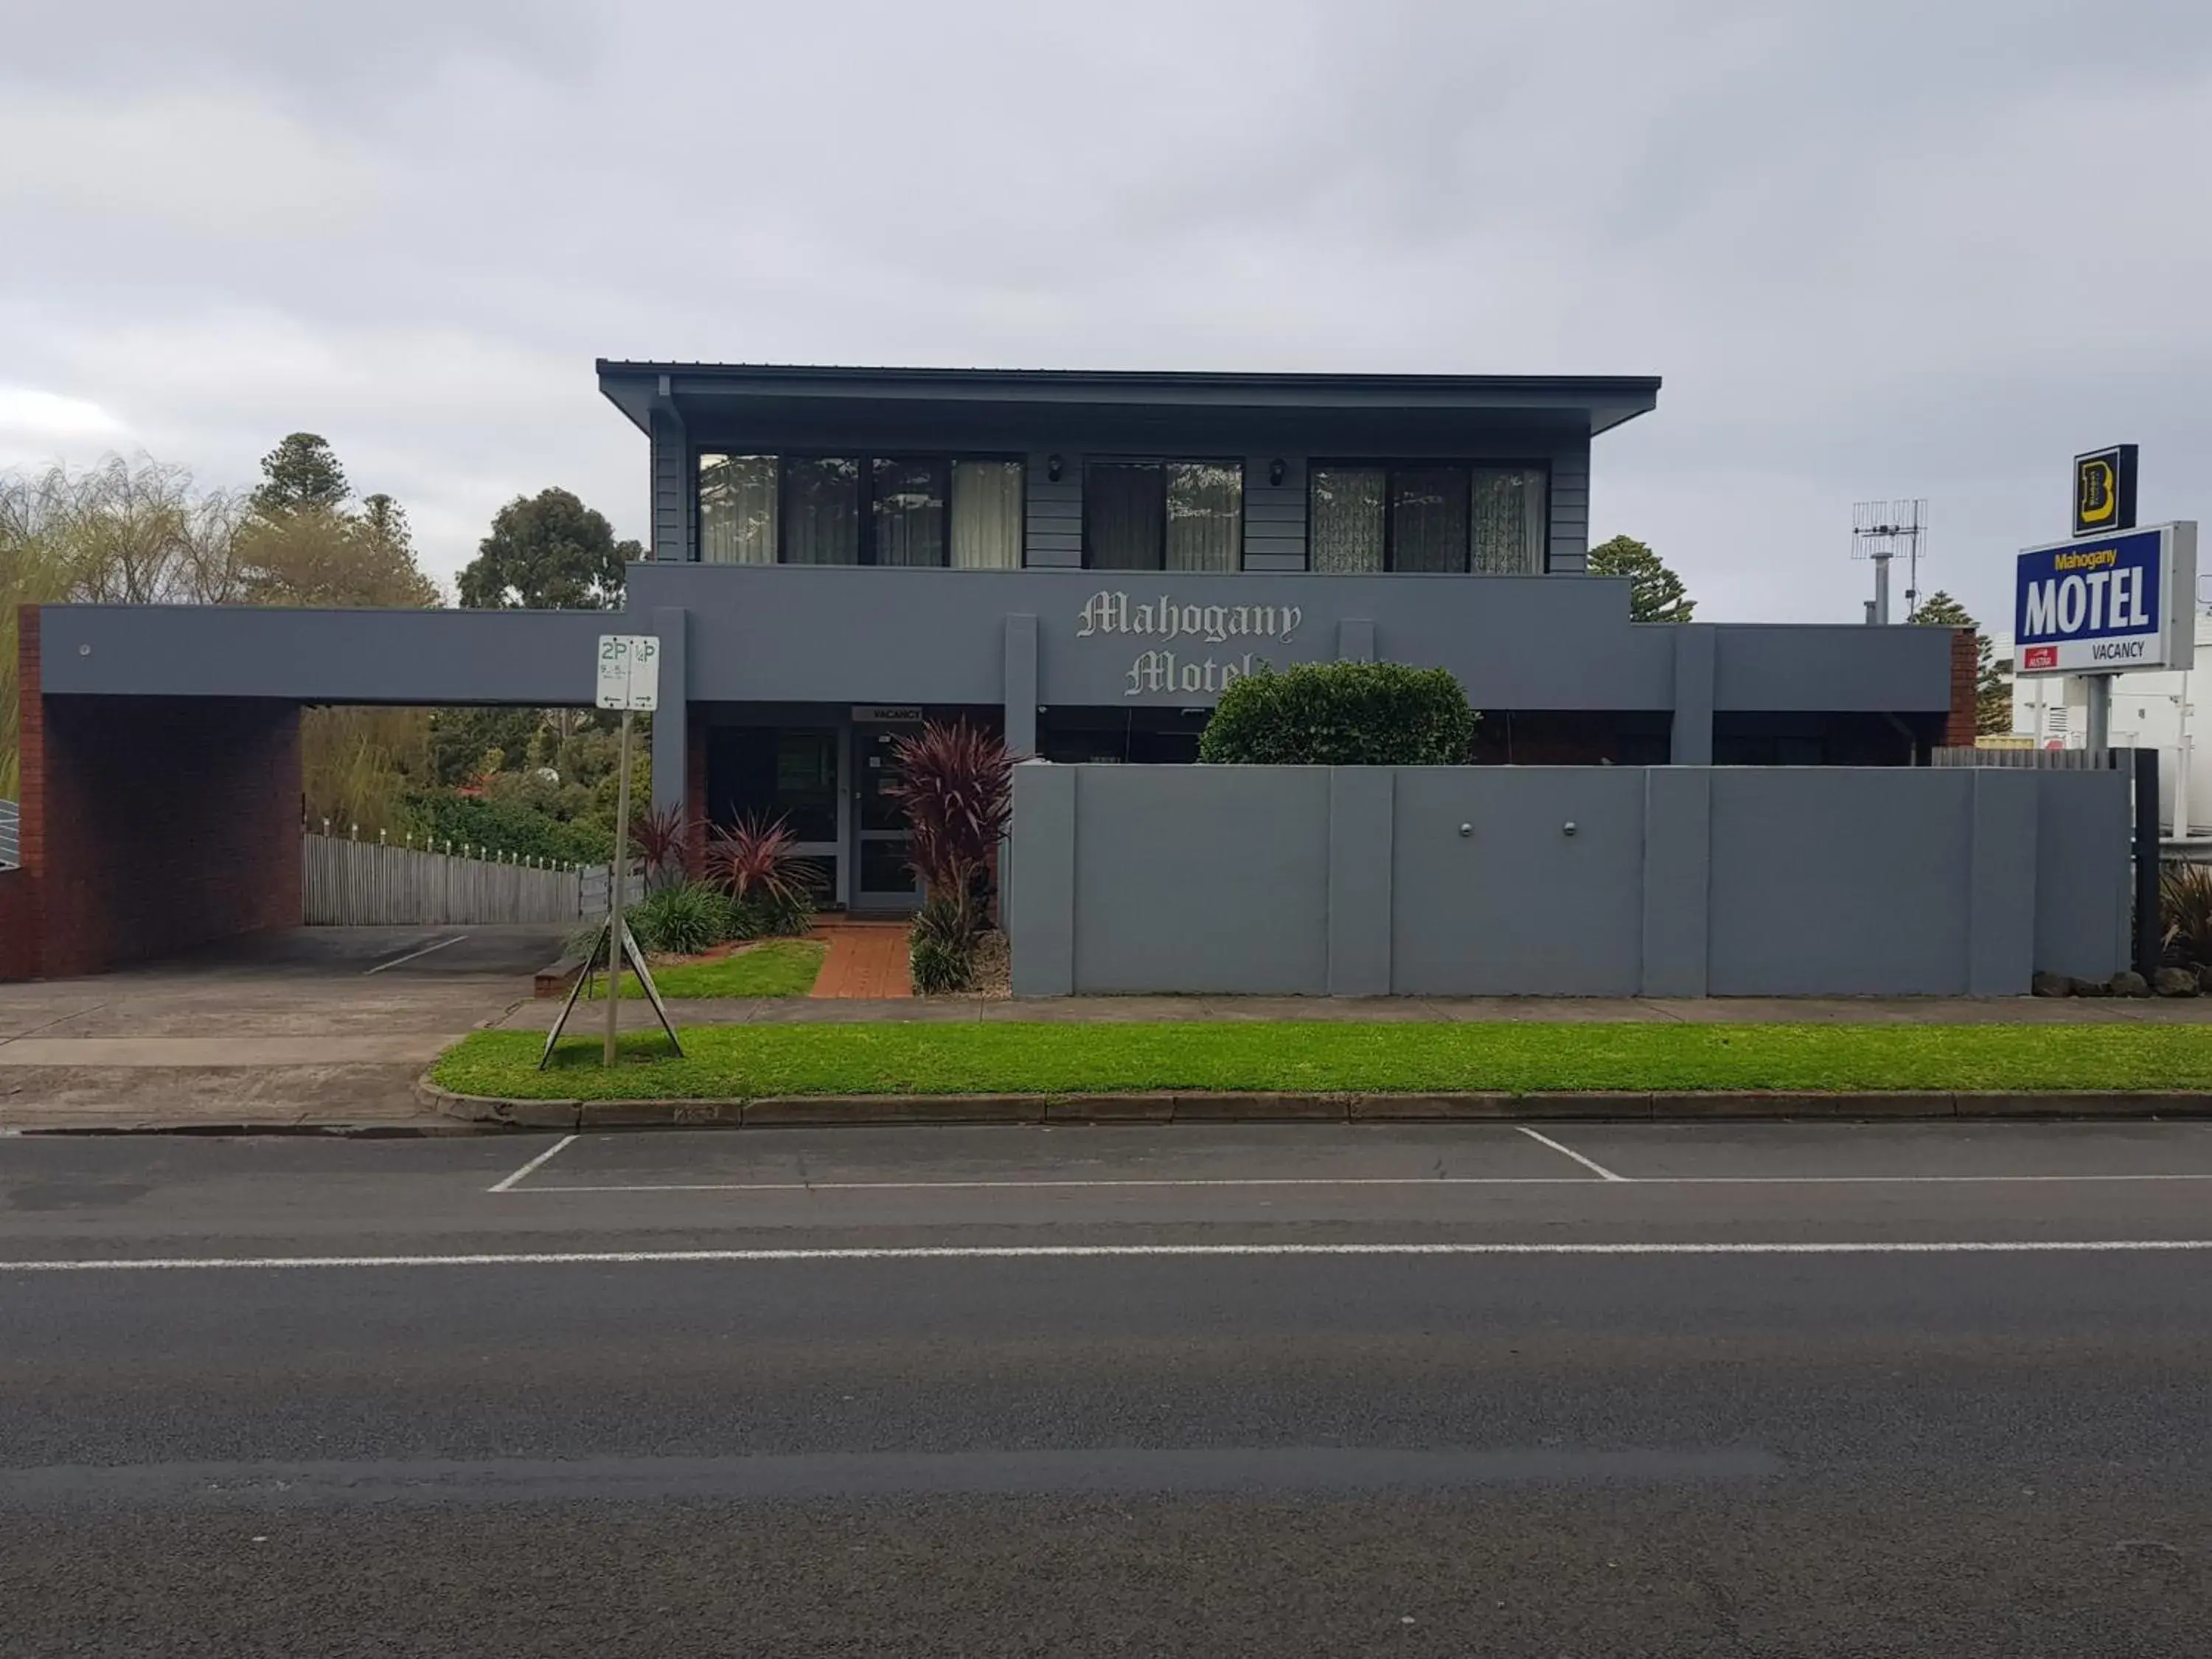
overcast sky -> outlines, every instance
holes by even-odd
[[[2144,519],[2212,515],[2212,7],[2201,0],[1644,0],[1242,4],[672,3],[464,0],[0,0],[0,466],[143,447],[214,483],[246,483],[276,438],[302,428],[330,437],[358,487],[400,498],[434,573],[458,568],[502,500],[558,483],[644,534],[646,442],[596,392],[594,357],[1017,367],[1662,374],[1659,411],[1597,441],[1592,531],[1641,536],[1684,573],[1711,619],[1856,620],[1869,578],[1848,556],[1854,500],[1929,496],[1934,556],[1924,579],[2000,622],[2013,550],[2065,534],[2069,456],[2107,441],[2141,443]]]

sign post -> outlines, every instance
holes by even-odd
[[[621,711],[617,817],[614,833],[608,931],[608,1006],[602,1065],[611,1067],[617,1064],[622,962],[628,937],[624,918],[629,813],[631,747],[635,710],[657,708],[659,642],[653,636],[603,635],[599,641],[597,706]]]
[[[646,963],[624,920],[630,794],[630,763],[635,712],[655,710],[658,704],[659,641],[650,635],[602,635],[598,642],[596,706],[621,712],[617,812],[607,916],[586,957],[575,985],[548,1036],[538,1069],[545,1068],[579,995],[588,988],[604,940],[609,1005],[601,1058],[605,1066],[616,1065],[623,967],[626,957],[680,1058],[681,1046]]]

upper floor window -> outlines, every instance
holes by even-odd
[[[1540,466],[1483,466],[1449,463],[1410,462],[1346,465],[1317,464],[1310,471],[1309,515],[1310,569],[1334,574],[1395,571],[1537,574],[1544,570],[1547,526],[1547,472]]]
[[[1116,461],[1094,463],[1086,467],[1084,495],[1085,563],[1090,568],[1131,570],[1235,571],[1241,563],[1243,478],[1242,464],[1201,461]]]
[[[702,562],[720,563],[872,564],[988,569],[1018,568],[1022,560],[1024,500],[1023,464],[1018,461],[925,456],[784,457],[702,452],[698,461],[699,556]]]

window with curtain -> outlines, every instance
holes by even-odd
[[[1085,563],[1094,569],[1233,571],[1240,568],[1243,522],[1243,471],[1241,464],[1192,461],[1095,463],[1086,469],[1085,489]]]
[[[1096,568],[1142,570],[1163,568],[1164,544],[1165,474],[1158,465],[1102,463],[1087,467],[1084,491],[1085,564]]]
[[[1309,568],[1317,572],[1355,574],[1381,571],[1429,573],[1540,574],[1545,569],[1547,527],[1547,475],[1541,466],[1480,466],[1427,461],[1355,465],[1318,464],[1309,469]]]
[[[1402,572],[1437,573],[1465,572],[1468,564],[1469,537],[1468,470],[1462,466],[1427,465],[1392,468],[1390,475],[1389,569]]]
[[[1026,510],[1024,463],[1016,460],[920,456],[805,458],[702,452],[697,458],[698,559],[713,563],[866,564],[990,569],[1019,568],[1023,563]]]
[[[858,459],[842,458],[787,459],[784,463],[781,505],[782,562],[823,565],[856,564],[860,562],[861,520],[860,510],[861,464]]]
[[[1164,565],[1172,571],[1230,572],[1239,568],[1243,525],[1243,472],[1241,465],[1209,463],[1172,462],[1166,465]]]
[[[876,458],[872,462],[872,562],[878,565],[941,568],[947,563],[946,518],[950,466],[943,459]]]
[[[1541,574],[1545,569],[1547,527],[1547,474],[1541,468],[1477,468],[1473,480],[1473,569],[1486,574]]]
[[[711,563],[768,564],[776,562],[778,538],[778,468],[775,456],[702,453],[698,461],[698,518],[700,559]]]
[[[953,568],[970,569],[1016,569],[1022,565],[1026,508],[1024,464],[1018,461],[958,460],[951,465],[951,562]]]
[[[1387,473],[1382,468],[1316,467],[1310,473],[1309,514],[1310,569],[1333,574],[1376,573],[1385,569]]]

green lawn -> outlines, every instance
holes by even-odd
[[[625,1036],[625,1064],[603,1071],[599,1037],[567,1039],[545,1073],[535,1069],[543,1037],[525,1030],[477,1031],[446,1053],[432,1070],[436,1082],[459,1093],[537,1098],[741,1097],[804,1093],[1066,1093],[1164,1090],[1357,1091],[1655,1090],[2138,1090],[2212,1088],[2212,1027],[2114,1024],[1931,1026],[1865,1024],[1179,1023],[1155,1024],[908,1024],[700,1027],[682,1031],[687,1058],[673,1059],[658,1032]]]
[[[653,969],[653,980],[664,999],[768,998],[804,996],[811,990],[820,968],[827,946],[814,941],[781,940],[761,944],[711,962],[674,964]],[[641,999],[644,994],[634,973],[624,972],[622,993],[626,999]],[[591,993],[597,997],[605,994],[605,974],[595,974]]]

